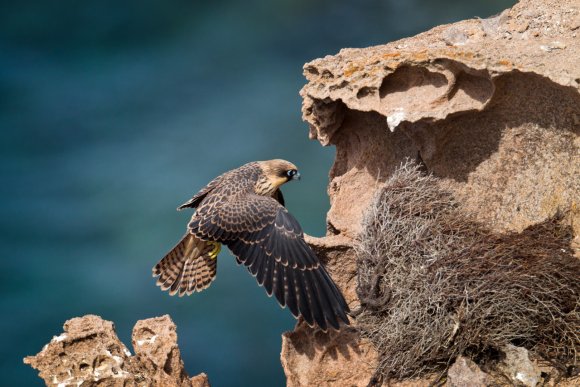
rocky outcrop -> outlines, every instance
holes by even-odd
[[[133,330],[132,339],[135,356],[117,337],[113,323],[92,315],[70,319],[64,325],[64,333],[54,337],[37,355],[26,357],[23,361],[39,371],[39,375],[45,382],[47,386],[92,385],[121,386],[149,386],[210,387],[207,375],[202,374],[189,378],[184,368],[177,342],[176,326],[168,315],[160,317],[138,321]]]
[[[310,137],[325,145],[336,146],[336,158],[330,173],[329,193],[331,206],[327,219],[328,237],[308,240],[329,269],[353,309],[359,306],[356,294],[356,258],[353,247],[361,226],[362,217],[377,189],[405,159],[416,160],[454,193],[465,210],[475,214],[478,220],[498,232],[519,231],[552,217],[559,211],[566,213],[565,221],[573,227],[575,234],[573,245],[579,255],[580,214],[580,52],[580,4],[575,0],[522,0],[512,8],[488,19],[474,19],[438,27],[414,37],[379,46],[362,49],[343,49],[336,55],[314,60],[303,67],[308,84],[302,89],[304,120],[310,125]],[[368,385],[377,356],[372,347],[351,331],[341,336],[325,335],[298,323],[297,329],[283,336],[282,362],[290,386],[323,385]]]

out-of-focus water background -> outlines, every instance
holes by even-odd
[[[486,18],[512,5],[514,0],[406,0],[346,0],[152,1],[52,1],[25,0],[0,3],[0,330],[3,339],[0,348],[0,383],[7,386],[42,385],[35,371],[21,363],[24,356],[37,353],[53,336],[61,333],[65,319],[92,313],[114,322],[119,336],[130,348],[130,331],[137,320],[169,313],[178,326],[179,345],[189,375],[206,372],[214,386],[281,386],[285,380],[279,360],[281,333],[294,327],[294,319],[261,289],[243,267],[238,267],[226,250],[220,256],[217,281],[205,292],[184,298],[170,297],[155,286],[150,268],[181,238],[190,214],[174,210],[217,174],[252,160],[285,158],[300,166],[303,180],[284,186],[287,205],[310,235],[323,236],[329,203],[326,194],[327,176],[335,151],[308,140],[306,124],[301,121],[299,89],[303,86],[302,64],[313,59],[338,52],[342,47],[365,47],[416,34],[436,25],[477,16]]]

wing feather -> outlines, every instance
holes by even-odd
[[[284,288],[284,277],[285,267],[272,260],[275,262],[274,270],[272,278],[273,278],[273,292],[277,300],[282,307],[286,307],[286,302]]]
[[[327,330],[327,325],[322,305],[316,284],[313,275],[313,271],[304,271],[304,276],[309,288],[310,294],[312,295],[309,299],[312,311],[313,317],[316,322],[323,330]]]
[[[277,274],[276,269],[276,264],[275,260],[271,259],[268,262],[267,268],[264,272],[263,277],[263,285],[268,295],[271,296],[273,291],[274,281],[275,278]]]
[[[218,186],[224,178],[225,174],[219,176],[214,179],[204,187],[189,200],[177,208],[179,210],[186,208],[197,208],[206,197]]]
[[[305,271],[299,270],[292,270],[290,267],[289,270],[293,272],[295,285],[295,291],[297,295],[299,311],[302,316],[309,325],[313,325],[312,309],[309,302],[310,294],[310,290],[304,276]]]
[[[202,239],[218,241],[228,246],[239,263],[243,263],[269,295],[273,294],[282,307],[287,306],[295,317],[302,316],[309,325],[317,324],[325,331],[329,325],[338,330],[340,322],[350,324],[346,314],[349,310],[344,298],[312,250],[305,241],[302,229],[296,219],[274,198],[255,195],[246,195],[221,202],[215,206],[201,206],[193,217],[189,225],[191,233]]]
[[[286,304],[294,316],[297,317],[299,316],[298,305],[295,288],[296,289],[294,281],[294,271],[288,266],[283,267],[284,275],[284,282],[283,280],[285,298]]]

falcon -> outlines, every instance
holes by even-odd
[[[196,210],[188,225],[187,233],[176,246],[154,266],[153,274],[162,290],[168,290],[170,295],[190,295],[208,288],[216,277],[217,257],[223,245],[227,246],[235,257],[238,264],[243,264],[270,296],[274,295],[281,307],[287,307],[297,319],[300,315],[311,328],[317,325],[325,332],[329,326],[338,330],[341,324],[350,324],[347,315],[349,309],[343,296],[316,255],[305,241],[301,226],[284,206],[284,199],[279,187],[288,181],[300,179],[300,175],[296,166],[288,161],[275,160],[252,162],[218,176],[177,209],[192,208]]]

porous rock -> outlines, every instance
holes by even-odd
[[[39,371],[39,375],[48,386],[66,385],[149,386],[154,385],[188,387],[209,387],[207,375],[201,374],[189,379],[184,367],[177,344],[176,327],[168,315],[139,321],[133,329],[132,339],[135,355],[131,354],[129,350],[117,337],[113,323],[92,314],[66,321],[63,334],[54,337],[37,355],[25,357],[24,362]]]
[[[303,119],[309,124],[311,138],[336,147],[336,158],[331,170],[328,190],[331,206],[327,219],[327,237],[308,240],[326,265],[353,310],[359,306],[356,296],[356,262],[353,246],[360,230],[362,217],[377,189],[401,163],[408,159],[416,160],[453,191],[465,210],[477,214],[477,219],[498,232],[519,231],[550,218],[560,211],[567,214],[565,221],[574,227],[575,241],[572,246],[580,256],[580,67],[577,63],[580,56],[580,5],[577,0],[522,0],[512,8],[487,19],[473,19],[436,27],[424,33],[384,45],[360,49],[343,49],[336,55],[314,60],[303,67],[307,83],[301,91]],[[309,340],[311,330],[300,322],[296,330],[283,336],[282,360],[289,386],[307,386],[334,380],[333,385],[365,386],[369,383],[377,356],[372,349],[349,353],[348,361],[320,355],[317,351],[327,351]],[[364,344],[355,334],[347,333],[341,345],[347,348],[357,348]],[[349,371],[344,380],[334,379],[341,365]],[[310,354],[308,369],[319,371],[304,373],[304,354]],[[357,369],[353,364],[366,364]]]
[[[498,365],[498,370],[504,374],[511,382],[514,386],[535,387],[542,382],[542,378],[540,369],[536,363],[529,359],[528,351],[525,348],[508,345],[501,350],[505,356]]]
[[[491,377],[480,369],[474,362],[467,358],[460,355],[449,369],[447,376],[447,387],[485,387],[490,385],[492,381]]]

